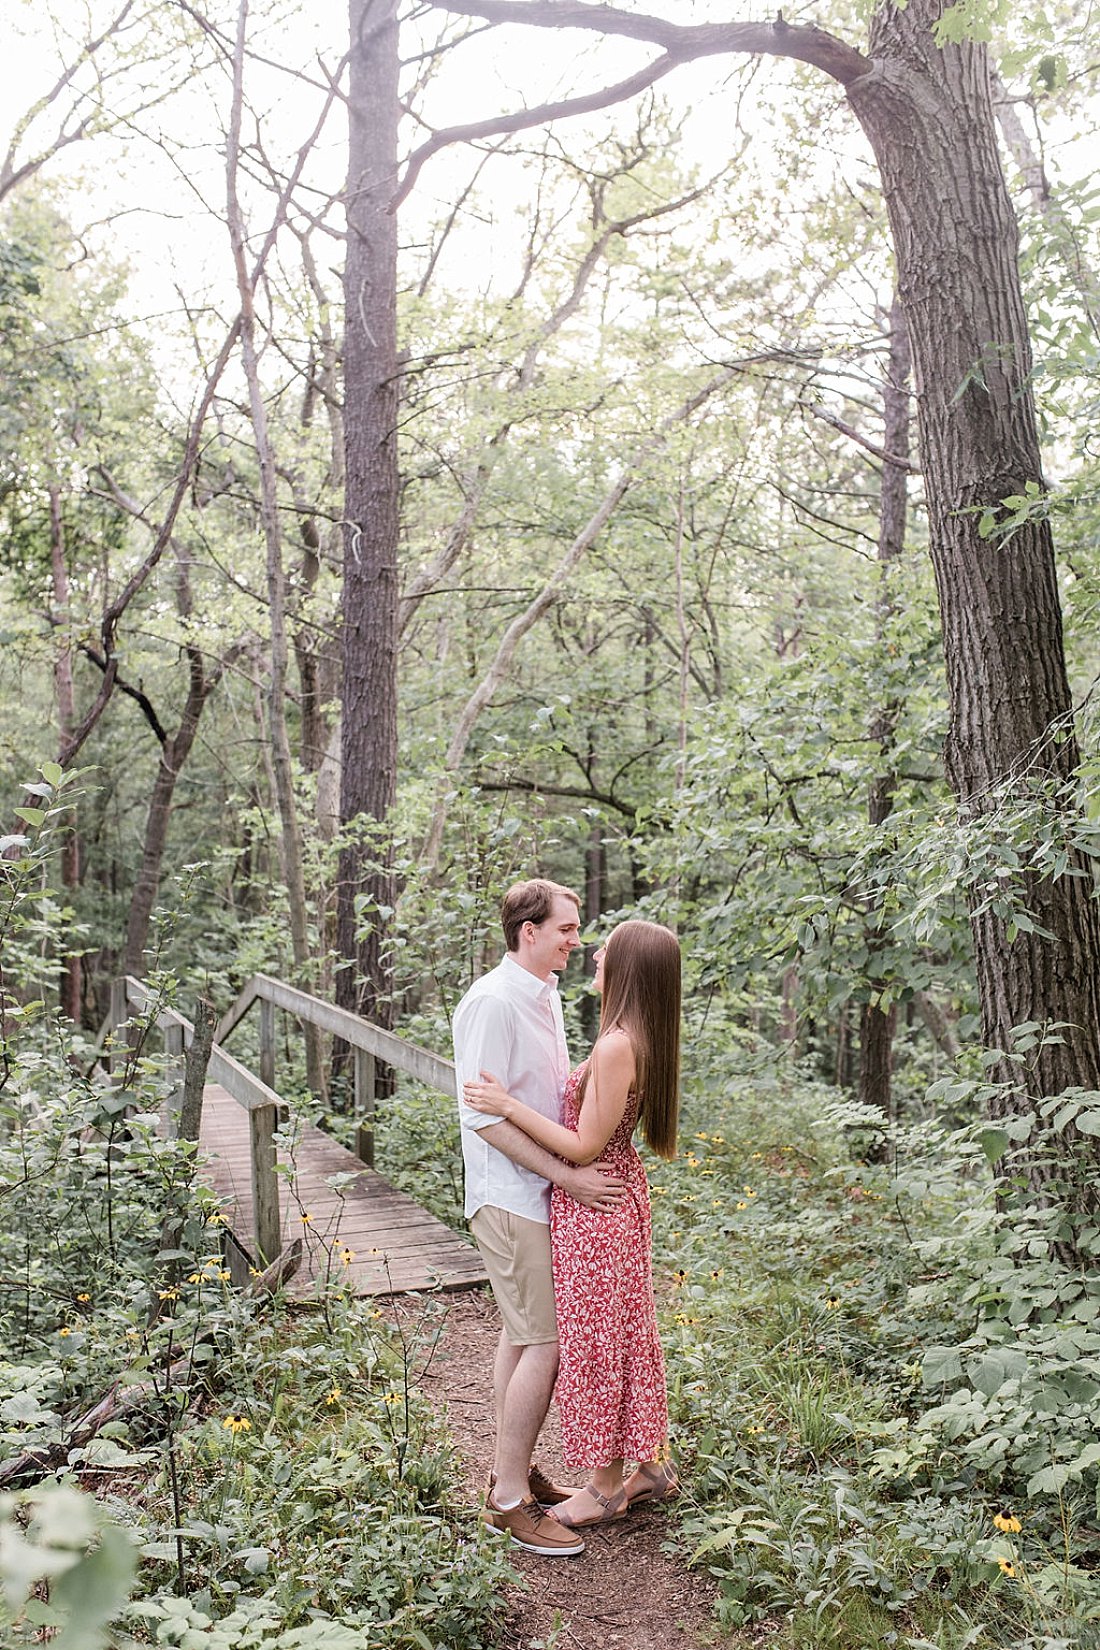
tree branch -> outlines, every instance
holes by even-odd
[[[820,404],[801,399],[799,404],[804,411],[821,420],[884,463],[894,466],[914,475],[918,475],[922,473],[920,468],[905,457],[890,453],[865,438],[853,427],[829,412]]]
[[[412,154],[407,162],[404,176],[391,203],[391,211],[395,211],[412,190],[423,167],[433,155],[448,146],[532,128],[553,120],[591,112],[631,98],[679,65],[680,58],[667,54],[614,86],[575,98],[539,105],[534,108],[438,131]]]

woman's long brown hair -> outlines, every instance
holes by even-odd
[[[603,992],[599,1036],[618,1026],[627,1032],[633,1048],[636,1069],[635,1088],[639,1096],[639,1116],[645,1141],[654,1152],[665,1158],[675,1157],[679,1106],[681,963],[679,941],[669,929],[647,921],[629,920],[615,927],[606,945],[603,961]],[[582,1101],[591,1067],[589,1063],[579,1087],[578,1101]]]

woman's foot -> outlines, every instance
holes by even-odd
[[[633,1474],[627,1479],[624,1488],[628,1507],[639,1503],[671,1500],[677,1496],[680,1488],[678,1476],[671,1462],[640,1462]]]
[[[620,1482],[619,1487],[606,1494],[591,1483],[567,1500],[554,1507],[553,1514],[566,1529],[575,1530],[615,1521],[626,1517],[629,1504],[624,1486]]]

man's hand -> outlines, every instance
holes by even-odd
[[[592,1208],[614,1207],[627,1193],[627,1184],[619,1178],[605,1174],[593,1165],[571,1169],[568,1176],[559,1182],[563,1190],[583,1205]]]

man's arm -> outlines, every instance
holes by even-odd
[[[479,1130],[481,1138],[520,1166],[532,1171],[559,1187],[585,1206],[596,1208],[614,1205],[626,1194],[627,1188],[622,1180],[605,1174],[593,1166],[580,1167],[564,1162],[540,1146],[515,1125],[502,1119]]]

